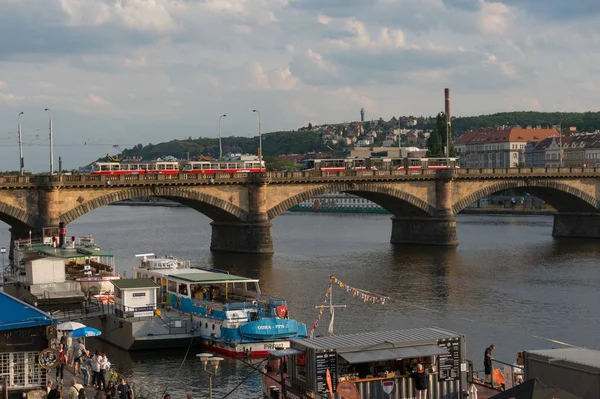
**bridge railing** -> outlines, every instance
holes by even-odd
[[[87,183],[96,184],[111,184],[140,182],[181,181],[203,183],[207,184],[218,182],[244,182],[251,178],[278,180],[314,178],[312,179],[348,177],[422,176],[431,177],[435,176],[439,171],[430,169],[419,169],[415,170],[386,170],[364,171],[347,170],[337,171],[311,171],[244,173],[217,173],[213,175],[209,175],[190,173],[164,174],[106,175],[91,174],[55,175],[28,175],[24,176],[8,175],[0,176],[0,184],[17,186],[31,184],[37,185],[42,184],[83,184]],[[574,167],[527,167],[525,168],[458,168],[453,170],[454,176],[518,176],[529,175],[542,176],[547,175],[558,176],[563,175],[600,174],[600,168]]]

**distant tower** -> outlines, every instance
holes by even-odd
[[[363,108],[362,107],[360,111],[361,117],[361,122],[364,122],[365,120],[365,109]]]

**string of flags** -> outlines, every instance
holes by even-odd
[[[319,326],[319,322],[324,312],[325,306],[326,308],[326,303],[330,295],[332,287],[332,283],[330,282],[326,289],[325,298],[319,308],[317,319],[313,325],[308,336],[312,339],[314,332],[317,328]]]
[[[346,292],[351,293],[353,297],[357,297],[363,300],[364,303],[370,302],[374,304],[379,303],[383,306],[385,304],[387,297],[376,294],[350,286],[337,279],[334,275],[330,275],[330,282],[327,287],[325,294],[325,298],[319,308],[317,319],[314,323],[308,335],[310,339],[318,327],[321,318],[327,305],[328,300],[330,297],[333,285],[334,284],[338,285],[341,288],[346,290]]]
[[[387,297],[376,294],[371,293],[367,291],[356,288],[346,284],[339,280],[334,276],[330,276],[332,283],[337,284],[341,288],[345,288],[347,292],[352,294],[354,297],[358,297],[362,299],[365,303],[370,302],[374,304],[379,302],[383,306],[385,304]]]

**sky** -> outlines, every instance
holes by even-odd
[[[256,108],[261,112],[262,131],[292,130],[305,125],[360,120],[360,109],[365,107],[367,120],[404,115],[434,115],[443,109],[443,89],[450,87],[454,117],[516,110],[571,111],[599,110],[600,104],[600,0],[91,0],[0,0],[0,170],[18,170],[17,124],[20,111],[25,167],[36,172],[49,171],[49,117],[53,122],[55,167],[61,155],[66,169],[86,164],[115,149],[188,137],[217,137],[219,115],[227,114],[221,125],[223,135],[254,136],[258,130]]]

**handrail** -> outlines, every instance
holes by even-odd
[[[331,171],[321,170],[289,172],[223,173],[216,173],[211,175],[187,173],[181,173],[169,175],[155,174],[117,175],[81,174],[69,175],[44,175],[28,176],[0,175],[0,185],[9,186],[38,185],[53,184],[57,183],[63,186],[92,185],[116,185],[146,182],[213,184],[223,182],[234,183],[244,183],[265,180],[275,181],[280,180],[311,179],[315,180],[326,179],[337,179],[342,177],[369,178],[384,178],[388,177],[409,179],[417,177],[433,178],[440,172],[451,171],[455,178],[479,176],[509,177],[514,176],[534,176],[539,177],[550,176],[575,176],[584,175],[589,176],[600,175],[600,167],[523,167],[521,168],[472,168],[397,170],[351,170]]]

